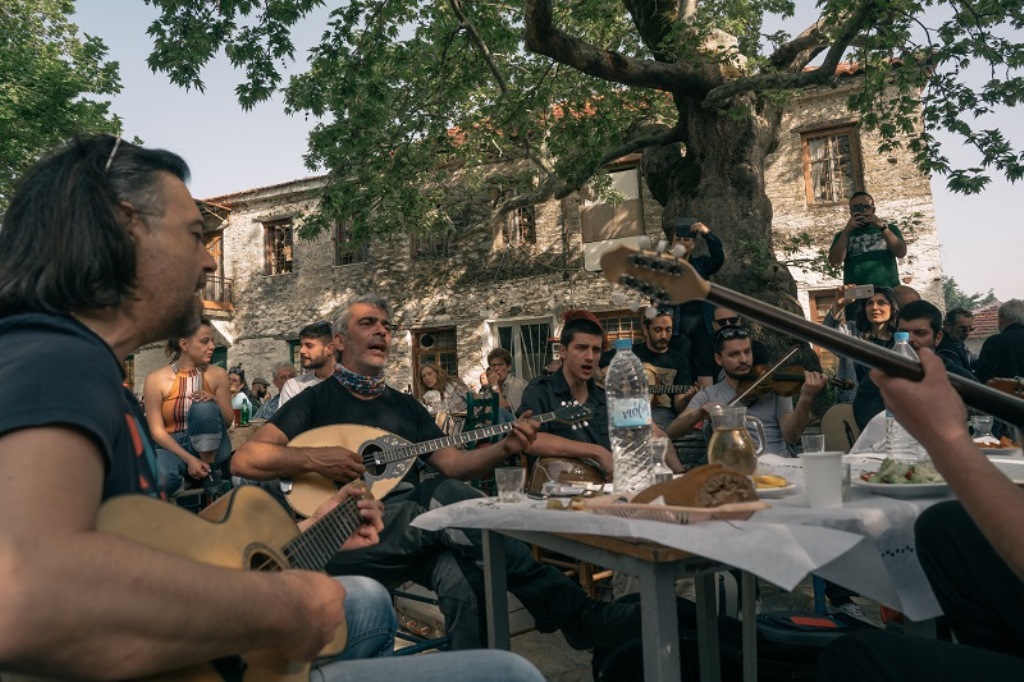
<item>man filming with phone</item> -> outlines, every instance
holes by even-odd
[[[829,262],[834,266],[843,265],[843,284],[869,285],[892,288],[900,285],[896,259],[906,257],[907,247],[902,234],[894,223],[886,223],[876,215],[874,198],[866,192],[860,191],[853,193],[849,201],[850,217],[843,229],[836,234],[829,251]],[[847,310],[847,320],[855,319],[857,310],[863,304],[858,300],[853,309]]]

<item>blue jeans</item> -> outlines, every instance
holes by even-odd
[[[214,464],[220,464],[231,455],[231,444],[220,410],[215,401],[193,403],[188,413],[186,430],[169,434],[179,445],[189,453],[198,457],[200,452],[216,450]],[[165,493],[171,495],[180,489],[187,474],[187,465],[180,457],[166,449],[156,447],[160,480]]]
[[[543,682],[545,678],[531,663],[516,654],[499,650],[471,650],[416,656],[404,656],[387,659],[368,659],[352,661],[339,661],[312,669],[310,676],[311,682],[381,682],[385,680],[414,680],[418,682],[531,682]]]
[[[390,596],[384,587],[372,579],[358,576],[335,577],[347,589],[344,605],[348,630],[348,641],[344,652],[336,657],[319,659],[313,666],[310,676],[311,682],[358,681],[378,682],[382,680],[405,679],[421,682],[451,682],[455,680],[478,680],[490,682],[541,682],[544,678],[526,660],[508,652],[486,650],[444,653],[426,656],[386,658],[392,655],[397,622]]]

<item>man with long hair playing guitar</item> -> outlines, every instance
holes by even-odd
[[[396,621],[383,587],[365,578],[332,579],[313,570],[240,570],[245,557],[205,563],[187,554],[193,543],[175,528],[146,518],[187,520],[213,528],[235,521],[235,498],[253,500],[263,494],[250,486],[226,498],[219,523],[211,524],[161,500],[154,449],[138,401],[123,386],[122,361],[143,344],[190,335],[198,328],[205,279],[216,267],[204,245],[203,220],[185,184],[189,171],[183,160],[169,152],[145,149],[106,134],[74,141],[30,170],[11,200],[0,230],[0,335],[7,350],[0,357],[0,585],[0,670],[6,682],[12,672],[52,678],[97,679],[137,678],[196,665],[207,678],[240,678],[258,660],[245,652],[274,651],[274,673],[293,672],[308,678],[308,664],[347,626],[348,646],[339,658],[317,666],[317,680],[412,677],[447,681],[469,669],[485,670],[489,679],[540,680],[535,670],[508,655],[377,661],[340,660],[389,652]],[[320,508],[306,524],[317,529],[317,518],[352,509],[348,549],[376,545],[382,512],[377,501],[348,499],[359,491],[346,487]],[[280,507],[264,495],[268,508],[284,515],[286,536],[299,533]],[[137,534],[111,531],[107,523],[122,530],[136,525]]]

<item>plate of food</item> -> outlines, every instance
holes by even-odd
[[[989,456],[1015,457],[1021,456],[1022,452],[1021,445],[1005,436],[999,439],[992,436],[985,436],[974,439],[975,444],[984,453]]]
[[[886,458],[877,471],[864,471],[859,478],[852,481],[853,485],[874,493],[899,498],[912,498],[944,495],[948,493],[948,485],[930,462],[916,462]]]
[[[759,501],[750,478],[719,465],[715,464],[694,468],[682,477],[654,485],[634,495],[614,494],[584,500],[585,507],[593,513],[611,515],[632,519],[659,521],[677,524],[690,524],[710,520],[746,520],[756,512],[771,507],[768,503]]]
[[[754,475],[751,478],[755,486],[758,497],[762,499],[775,499],[783,497],[793,491],[797,486],[781,476],[773,475]]]

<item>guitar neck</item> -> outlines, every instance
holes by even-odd
[[[348,498],[325,515],[311,527],[288,543],[283,548],[283,553],[288,559],[292,568],[316,571],[321,571],[339,549],[344,540],[350,537],[362,521],[357,504],[357,498]]]
[[[480,428],[475,430],[419,443],[406,445],[380,452],[374,453],[375,462],[382,465],[430,453],[443,448],[457,446],[506,433],[514,429],[514,421]],[[554,411],[531,417],[532,420],[542,424],[558,418]]]
[[[835,330],[765,303],[747,295],[711,283],[706,298],[710,303],[721,305],[808,342],[819,345],[835,353],[848,356],[859,362],[879,369],[889,375],[917,381],[923,378],[923,371],[919,362],[878,346],[862,339],[844,334]],[[1015,424],[1022,422],[1021,403],[1019,399],[990,387],[954,374],[949,374],[950,381],[966,403],[978,409]]]

